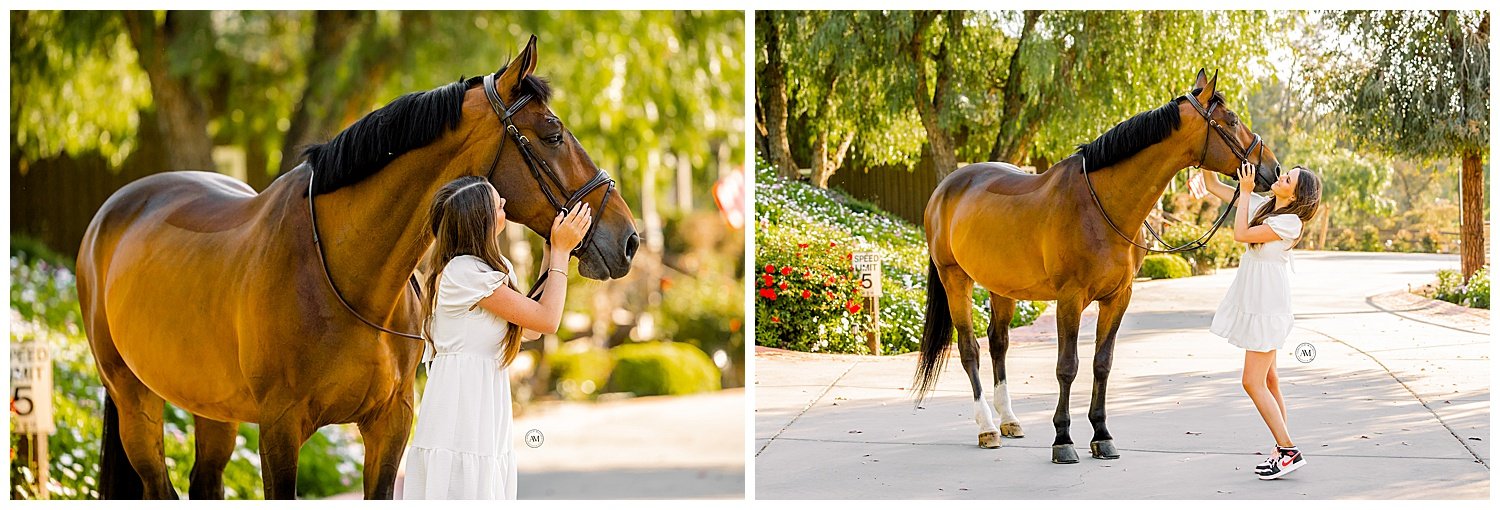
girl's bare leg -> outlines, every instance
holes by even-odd
[[[1284,426],[1289,427],[1289,422],[1285,404],[1279,386],[1279,379],[1274,356],[1267,373],[1266,384],[1267,388],[1273,396],[1281,415]]]
[[[1285,447],[1294,446],[1286,429],[1283,409],[1267,386],[1270,367],[1274,364],[1276,351],[1258,352],[1247,350],[1242,378],[1242,386],[1251,399],[1276,440],[1278,446]]]

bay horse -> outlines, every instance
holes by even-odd
[[[631,211],[599,168],[547,105],[551,88],[533,73],[538,63],[535,35],[516,58],[496,73],[405,95],[360,119],[326,143],[304,149],[305,163],[281,176],[259,194],[233,178],[210,172],[165,172],[134,181],[109,197],[90,223],[79,250],[77,286],[87,334],[106,392],[99,494],[106,498],[177,498],[164,464],[162,417],[166,401],[194,415],[195,460],[190,477],[190,498],[223,499],[222,473],[235,445],[238,422],[258,423],[263,480],[266,498],[295,499],[299,448],[320,426],[356,423],[364,443],[363,493],[366,498],[389,499],[413,421],[414,380],[423,342],[413,334],[419,326],[419,290],[409,281],[433,238],[424,213],[438,187],[465,175],[485,175],[505,200],[506,217],[546,237],[559,207],[585,200],[596,204],[596,223],[576,252],[582,276],[601,281],[626,275],[639,241]],[[560,205],[552,189],[569,199]]]
[[[1105,396],[1116,334],[1132,294],[1132,282],[1147,252],[1142,232],[1122,233],[1117,225],[1141,225],[1177,171],[1193,165],[1233,177],[1242,161],[1256,164],[1256,191],[1265,191],[1281,172],[1277,159],[1224,103],[1224,97],[1216,91],[1217,73],[1211,81],[1200,69],[1190,93],[1120,123],[1041,174],[1030,174],[1006,163],[977,163],[960,168],[939,182],[924,211],[925,234],[930,254],[925,325],[913,387],[918,402],[932,389],[945,362],[956,326],[961,360],[972,388],[979,447],[998,448],[1003,437],[1023,437],[1024,433],[1010,406],[1005,367],[1009,325],[1017,300],[1056,300],[1059,398],[1054,417],[1053,463],[1067,464],[1079,462],[1070,434],[1069,393],[1078,369],[1077,344],[1082,311],[1093,301],[1100,302],[1093,369],[1094,387],[1088,415],[1094,429],[1090,450],[1094,458],[1112,459],[1120,456],[1105,425]],[[991,307],[988,337],[994,372],[994,413],[986,402],[979,377],[978,345],[973,331],[971,296],[975,283],[989,291]]]

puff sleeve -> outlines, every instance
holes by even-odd
[[[507,273],[493,269],[476,257],[464,256],[452,260],[444,272],[438,291],[436,302],[437,312],[452,317],[462,316],[474,310],[479,301],[489,296],[510,277]]]
[[[1282,240],[1294,240],[1300,236],[1302,229],[1302,222],[1297,216],[1290,214],[1279,214],[1266,217],[1264,224],[1269,226]]]

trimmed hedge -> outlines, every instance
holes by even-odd
[[[1139,276],[1154,279],[1179,278],[1192,276],[1192,268],[1184,258],[1169,254],[1147,255],[1138,274]]]
[[[674,342],[645,342],[617,346],[608,352],[615,362],[607,384],[608,390],[612,392],[628,392],[638,396],[669,395],[681,395],[721,390],[720,374],[708,356],[697,348],[687,344]]]

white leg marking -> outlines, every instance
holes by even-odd
[[[999,430],[995,422],[994,416],[992,411],[982,395],[975,401],[975,419],[980,429],[980,433],[991,432],[998,432]]]
[[[995,410],[999,414],[1001,423],[1018,423],[1019,421],[1013,412],[1011,400],[1005,381],[1001,381],[995,385]]]

